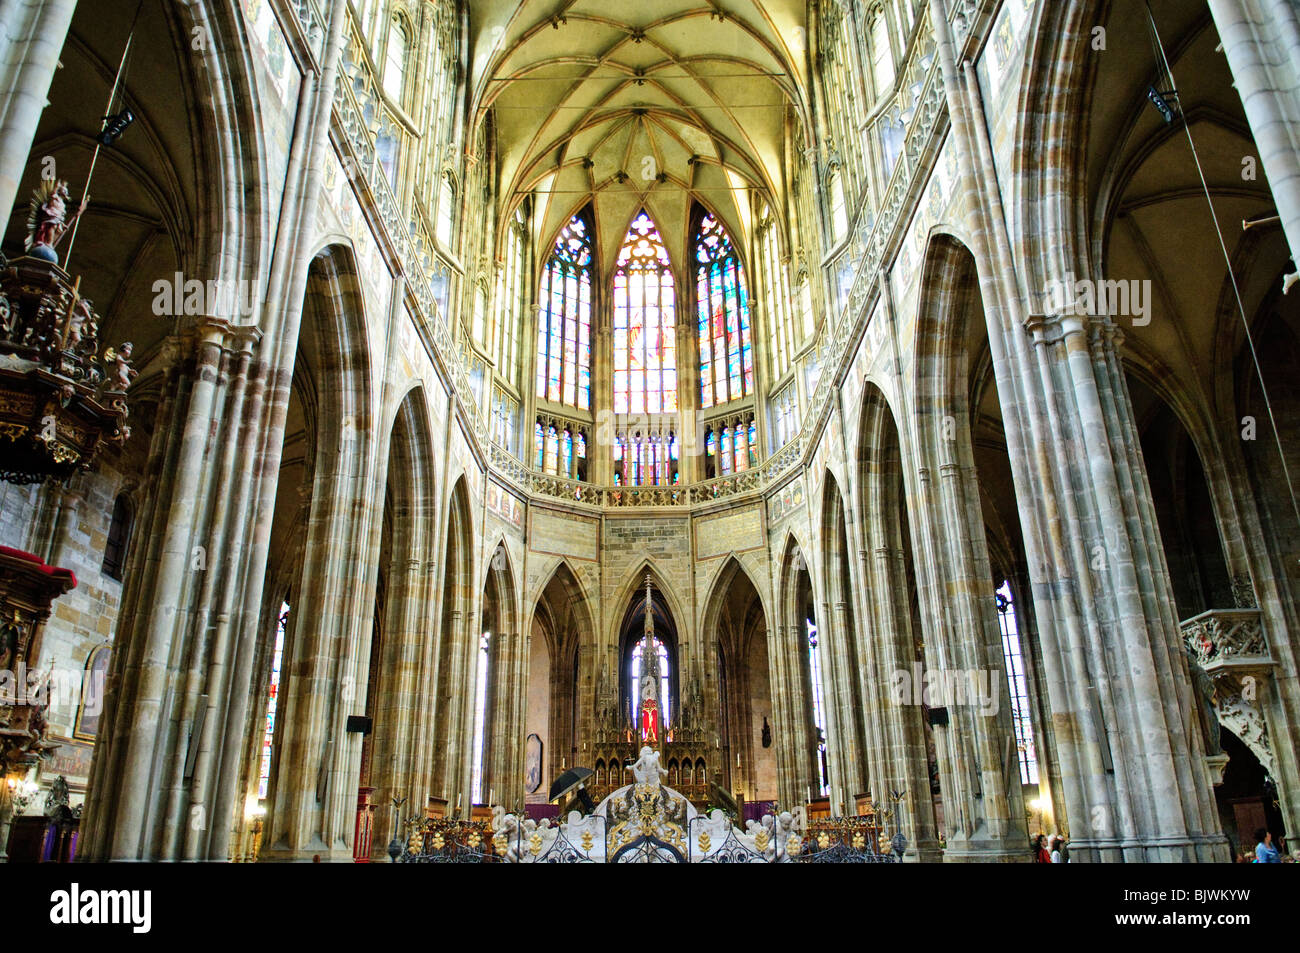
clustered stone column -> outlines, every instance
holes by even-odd
[[[343,21],[335,7],[322,71],[306,77],[282,213],[289,226],[281,231],[269,268],[259,326],[236,325],[219,316],[206,316],[172,342],[168,376],[145,471],[144,503],[134,530],[142,543],[131,556],[111,667],[103,724],[92,767],[81,854],[89,859],[226,859],[240,771],[245,760],[251,660],[258,640],[263,578],[291,380],[314,225]],[[215,241],[211,269],[220,281],[239,264]],[[354,806],[355,790],[335,791],[348,804],[334,813],[339,824]],[[232,153],[239,139],[232,136],[225,150]],[[320,788],[315,778],[304,798]]]
[[[1015,276],[1034,270],[1031,263],[1014,258],[977,81],[970,63],[957,70],[941,0],[931,0],[949,107],[965,191],[974,198],[974,248],[1031,578],[1073,856],[1085,860],[1220,859],[1225,846],[1201,762],[1205,754],[1199,735],[1187,732],[1187,671],[1180,651],[1170,583],[1133,425],[1131,406],[1114,353],[1109,318],[1088,322],[1076,315],[1039,315],[1021,297]],[[1035,240],[1057,244],[1031,250],[1045,262],[1087,260],[1072,231],[1048,231]]]

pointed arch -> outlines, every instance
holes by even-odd
[[[808,622],[814,618],[811,573],[802,547],[792,531],[787,538],[780,563],[777,603],[777,626],[769,638],[769,656],[771,660],[781,800],[789,804],[801,804],[824,788],[826,763],[822,758],[824,744],[819,737],[819,726],[824,736],[827,726],[818,724],[817,690],[822,681],[815,676],[810,651]]]
[[[703,603],[704,609],[701,621],[701,630],[708,633],[715,625],[721,608],[719,600],[724,597],[728,589],[740,578],[744,578],[754,590],[760,605],[765,626],[770,627],[772,622],[768,601],[754,578],[734,552],[729,554],[715,573],[709,586]]]
[[[374,624],[364,704],[373,728],[363,739],[359,786],[373,788],[375,804],[390,803],[393,796],[404,796],[414,804],[425,797],[423,779],[432,726],[428,685],[434,661],[435,641],[426,638],[425,608],[432,598],[436,514],[435,457],[425,390],[417,383],[400,399],[391,426],[383,517],[384,522],[375,597]],[[392,835],[390,811],[376,813],[371,857],[381,858]]]
[[[475,662],[472,609],[475,602],[473,579],[473,525],[466,477],[462,474],[455,481],[448,502],[445,524],[444,569],[435,695],[437,712],[434,733],[431,791],[454,802],[469,798],[469,767],[472,708],[472,697],[463,687],[472,683]]]
[[[715,680],[719,718],[718,734],[723,751],[722,763],[718,767],[730,789],[749,801],[768,801],[778,797],[776,752],[764,744],[764,727],[774,715],[769,645],[771,628],[760,591],[738,558],[733,553],[716,574],[705,604],[702,640],[706,650],[716,651]]]
[[[870,781],[864,715],[866,695],[861,673],[879,670],[870,664],[870,647],[859,638],[859,623],[853,582],[858,575],[853,556],[857,548],[848,534],[849,504],[833,471],[828,467],[824,477],[820,531],[823,584],[817,635],[827,720],[828,742],[831,746],[832,811],[838,798],[847,806],[854,795],[868,790]],[[834,735],[830,738],[829,726],[835,725]]]
[[[883,389],[871,380],[864,385],[859,414],[856,478],[861,550],[866,554],[863,583],[866,596],[865,612],[873,635],[868,641],[874,671],[885,673],[910,672],[925,661],[920,647],[921,623],[914,549],[897,418]],[[915,832],[914,848],[921,859],[939,859],[933,791],[938,785],[939,765],[928,713],[919,698],[900,703],[892,676],[887,686],[881,679],[868,694],[868,723],[878,724],[879,730],[868,742],[872,746],[873,784],[885,789],[904,791],[906,813]]]
[[[580,577],[567,558],[560,557],[546,577],[533,600],[532,609],[527,621],[530,627],[540,621],[552,625],[561,620],[566,620],[582,628],[589,633],[595,633],[595,620],[591,599]],[[546,615],[539,620],[539,612]]]
[[[566,768],[575,764],[577,741],[584,722],[602,701],[598,685],[593,704],[579,704],[579,678],[580,646],[595,642],[595,620],[590,599],[578,575],[568,560],[562,558],[557,561],[533,602],[526,631],[530,640],[525,733],[536,733],[543,742],[543,761],[538,792],[526,792],[526,799],[543,802],[551,781]]]

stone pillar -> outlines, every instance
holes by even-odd
[[[1300,123],[1300,11],[1292,0],[1209,0],[1209,6],[1255,142],[1293,256],[1300,247],[1300,138],[1296,138]]]
[[[1031,579],[1064,796],[1071,821],[1072,853],[1079,860],[1221,860],[1225,846],[1201,764],[1204,754],[1198,735],[1188,736],[1186,665],[1179,655],[1173,600],[1163,553],[1149,528],[1155,526],[1127,393],[1107,369],[1114,359],[1104,317],[1092,331],[1078,315],[1036,315],[1020,294],[1016,273],[1029,267],[1014,256],[977,78],[970,63],[957,70],[942,0],[930,0],[958,156],[976,223],[973,244]],[[1050,262],[1087,262],[1086,248],[1026,249]]]
[[[167,344],[162,360],[168,376],[146,467],[135,537],[142,542],[124,592],[100,738],[96,746],[83,827],[82,856],[89,860],[226,859],[246,747],[252,661],[261,633],[262,591],[288,399],[309,259],[299,250],[315,241],[314,215],[344,19],[335,5],[323,68],[306,82],[300,100],[279,233],[259,327],[239,326],[209,315]],[[223,269],[243,266],[227,255],[214,277],[225,281]],[[349,823],[356,792],[352,790],[345,818]]]
[[[18,195],[23,175],[39,122],[76,6],[76,0],[0,0],[0,24],[4,25],[0,39],[0,99],[5,107],[0,112],[0,208],[11,209],[18,201],[25,205],[25,197]]]

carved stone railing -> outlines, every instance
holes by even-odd
[[[1239,670],[1270,669],[1274,664],[1262,624],[1261,611],[1255,607],[1211,610],[1182,621],[1179,628],[1200,665],[1212,676],[1218,671],[1228,668]]]
[[[1195,662],[1213,682],[1213,705],[1218,721],[1244,742],[1256,756],[1270,777],[1276,777],[1275,761],[1263,708],[1263,703],[1275,664],[1262,623],[1262,612],[1256,608],[1208,610],[1179,623],[1181,632]]]

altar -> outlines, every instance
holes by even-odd
[[[402,863],[446,863],[501,862],[521,864],[552,863],[900,863],[908,842],[900,831],[890,837],[858,823],[810,826],[804,811],[781,811],[745,822],[743,829],[721,808],[702,813],[682,793],[665,785],[660,752],[646,745],[630,768],[634,781],[606,795],[589,815],[574,810],[556,822],[494,808],[490,828],[482,829],[472,824],[445,822],[436,829],[413,829],[405,851],[393,858]]]

